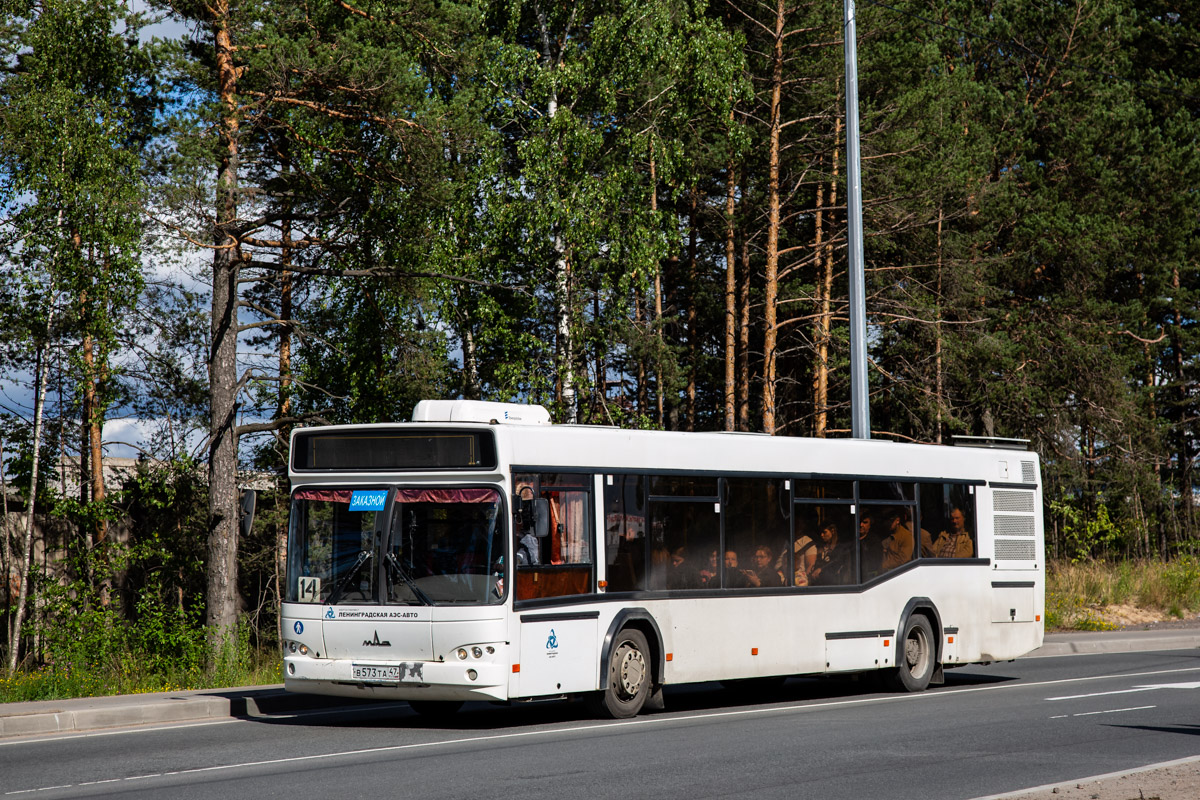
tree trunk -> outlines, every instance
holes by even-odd
[[[7,622],[12,611],[12,589],[15,578],[12,561],[13,554],[10,545],[10,526],[7,501],[8,493],[6,474],[3,467],[4,461],[4,440],[0,436],[0,515],[0,559],[0,573],[3,577],[4,609],[4,615],[3,619]],[[6,637],[9,632],[5,630]]]
[[[285,418],[291,415],[292,407],[291,391],[292,377],[291,363],[292,357],[292,321],[294,310],[294,278],[291,270],[293,254],[291,234],[292,230],[290,216],[293,207],[289,201],[286,205],[280,231],[281,250],[279,259],[280,267],[279,277],[280,295],[279,315],[280,325],[278,362],[279,382],[277,414],[278,418]],[[280,432],[281,440],[287,444],[291,425],[283,427]],[[284,170],[291,172],[290,164],[285,161]],[[280,146],[286,153],[286,145]]]
[[[462,340],[464,364],[464,398],[470,400],[481,400],[482,396],[478,367],[477,349],[469,319],[464,321],[461,336]]]
[[[92,485],[91,504],[102,504],[106,497],[102,443],[102,431],[104,415],[103,403],[99,399],[107,372],[103,357],[96,366],[96,380],[88,379],[86,388],[91,394],[91,414],[87,426],[90,450],[91,478]],[[102,607],[107,607],[110,601],[111,583],[106,564],[107,521],[102,514],[97,516],[93,530],[92,549],[94,567],[88,569],[99,568],[99,602]]]
[[[557,315],[557,351],[559,360],[558,369],[560,384],[560,401],[564,410],[566,423],[573,424],[578,422],[577,402],[574,375],[574,347],[573,330],[571,322],[571,263],[566,251],[566,245],[562,235],[556,232],[553,238],[553,245],[556,255],[554,272],[555,276],[555,296]]]
[[[733,164],[727,164],[727,188],[725,210],[725,258],[726,262],[725,303],[725,342],[724,355],[725,363],[724,402],[724,430],[732,432],[735,428],[736,400],[735,395],[736,385],[736,249],[734,220],[736,185]]]
[[[597,417],[605,411],[607,403],[607,374],[605,362],[604,336],[597,334],[594,338],[594,366],[596,377],[592,395],[593,400],[592,407],[593,418]],[[601,317],[601,306],[599,290],[593,289],[593,322],[599,328]]]
[[[824,327],[824,283],[822,276],[824,264],[825,208],[825,182],[819,179],[816,189],[814,224],[814,261],[817,268],[817,275],[814,283],[816,292],[815,301],[817,309],[814,322],[813,339],[816,351],[813,367],[813,437],[824,438],[827,422],[826,404],[827,400],[827,348],[823,337]]]
[[[739,319],[738,348],[740,352],[738,382],[738,431],[750,432],[750,354],[749,336],[750,328],[750,308],[751,266],[749,254],[749,237],[743,232],[741,259],[742,271],[742,280],[739,295]]]
[[[236,357],[238,326],[237,303],[238,274],[241,256],[237,237],[238,147],[239,117],[236,96],[237,70],[231,38],[228,0],[219,0],[211,6],[220,107],[218,124],[219,156],[216,195],[209,374],[210,382],[209,494],[207,559],[206,620],[210,637],[210,659],[213,664],[232,645],[238,612],[237,579],[238,517],[236,420],[238,384]]]
[[[293,303],[294,291],[292,265],[291,213],[292,205],[288,201],[280,227],[279,317],[280,325],[278,363],[279,384],[276,419],[284,419],[291,416],[292,407],[291,388],[292,379],[291,358]],[[277,527],[274,582],[278,602],[282,601],[286,593],[286,571],[288,547],[288,532],[286,524]],[[288,453],[291,425],[287,424],[278,431],[278,440],[286,459]],[[282,616],[277,616],[277,635],[283,640]],[[291,167],[285,156],[283,170],[290,172]],[[286,155],[286,144],[282,144],[281,148]]]
[[[1192,459],[1189,425],[1185,422],[1189,415],[1187,410],[1189,393],[1186,377],[1182,337],[1184,321],[1179,299],[1181,284],[1179,269],[1177,264],[1172,267],[1172,310],[1173,324],[1169,330],[1174,358],[1173,367],[1179,411],[1179,420],[1177,424],[1178,446],[1177,456],[1179,472],[1177,486],[1182,498],[1185,536],[1176,538],[1192,538],[1195,534],[1195,518]],[[1165,557],[1167,551],[1164,533],[1162,553]]]
[[[655,265],[654,286],[655,303],[654,314],[654,320],[657,342],[655,365],[656,370],[657,406],[657,427],[663,430],[665,422],[665,391],[663,385],[663,374],[662,361],[663,339],[662,321],[663,317],[662,288],[662,265],[660,261]],[[657,221],[657,199],[656,164],[652,144],[649,163],[651,188],[650,193],[650,206],[653,220]]]
[[[828,427],[828,399],[829,365],[832,324],[832,295],[834,270],[833,223],[833,210],[838,202],[837,181],[839,175],[840,155],[839,143],[843,120],[839,116],[835,123],[835,137],[831,158],[832,166],[828,202],[829,213],[822,218],[820,209],[821,191],[818,189],[818,223],[817,242],[819,246],[817,260],[819,266],[817,283],[818,287],[817,354],[815,389],[814,394],[816,417],[814,428],[814,436],[825,438]],[[821,231],[823,221],[828,229],[823,237]]]
[[[637,357],[636,372],[637,387],[636,392],[636,407],[638,415],[645,415],[647,411],[648,399],[646,386],[647,374],[647,365],[644,346]],[[648,329],[648,325],[644,325],[643,310],[647,312],[645,316],[649,318],[648,309],[643,309],[644,299],[639,287],[635,285],[633,290],[634,323],[637,330]]]
[[[90,312],[88,293],[86,289],[80,293],[79,306],[85,332],[81,344],[81,354],[83,364],[81,410],[81,435],[79,465],[79,502],[83,508],[89,504],[89,494],[95,490],[93,476],[101,464],[94,456],[91,440],[92,424],[95,413],[96,398],[95,383],[95,353],[94,343],[90,330],[90,322],[93,316]],[[81,530],[83,541],[82,578],[89,590],[94,589],[95,525],[85,519]],[[72,246],[79,259],[94,264],[94,253],[91,247],[85,257],[80,230],[73,227],[71,233]],[[84,603],[90,603],[91,596],[90,592]]]
[[[774,435],[777,425],[776,393],[778,264],[778,252],[780,228],[780,198],[779,194],[781,109],[783,70],[783,33],[785,10],[783,0],[777,0],[772,62],[773,66],[771,88],[769,149],[768,154],[768,222],[766,252],[764,306],[764,349],[762,431]]]
[[[9,638],[8,670],[10,674],[16,670],[20,648],[20,633],[24,618],[24,609],[28,592],[28,576],[31,566],[33,543],[33,523],[37,493],[44,404],[48,381],[49,361],[47,349],[43,343],[37,354],[37,384],[35,392],[34,426],[32,444],[32,456],[30,490],[24,523],[20,565],[17,576],[18,584],[16,609],[12,617]],[[47,328],[52,327],[53,315],[52,310],[47,321]]]
[[[942,310],[943,256],[944,207],[939,200],[937,229],[936,254],[935,329],[934,366],[935,370],[935,400],[936,408],[935,441],[938,445],[943,443],[944,421],[943,417],[944,401],[943,336]]]
[[[687,419],[686,430],[691,431],[696,430],[697,414],[696,402],[699,349],[699,335],[696,329],[698,316],[695,296],[698,282],[697,269],[698,228],[696,219],[698,211],[698,191],[694,186],[690,193],[689,210],[689,240],[688,249],[686,326],[689,355],[688,380],[686,390],[687,405],[686,410]]]

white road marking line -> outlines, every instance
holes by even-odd
[[[1131,711],[1154,709],[1158,706],[1150,706],[1134,707],[1128,708],[1103,710],[1099,711],[1077,713],[1071,716],[1077,717],[1116,713]]]
[[[1046,701],[1051,701],[1070,700],[1133,693],[1148,691],[1155,687],[1139,687],[1129,689],[1095,693],[1052,697],[1045,698]]]
[[[1078,699],[1090,697],[1131,693],[1161,689],[1195,689],[1200,688],[1200,682],[1184,682],[1180,683],[1159,684],[1136,686],[1129,689],[1098,693],[1045,698],[1048,701]]]

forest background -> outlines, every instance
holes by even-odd
[[[286,511],[286,440],[294,425],[405,420],[417,399],[458,397],[545,403],[558,421],[683,430],[741,430],[793,436],[849,436],[842,3],[798,0],[399,0],[153,0],[142,12],[119,0],[0,0],[0,437],[5,695],[99,691],[179,685],[243,678],[258,652],[273,646]],[[1043,460],[1048,552],[1060,563],[1129,559],[1158,563],[1195,589],[1200,269],[1200,14],[1182,0],[867,0],[857,10],[872,436],[943,444],[958,434],[1028,438]],[[132,420],[143,430],[135,470],[118,490],[104,483],[105,425]],[[269,479],[252,527],[239,532],[239,473]],[[52,565],[32,559],[35,532],[55,528],[64,542]],[[152,37],[164,21],[180,36]]]

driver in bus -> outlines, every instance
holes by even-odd
[[[526,528],[524,533],[520,537],[517,544],[516,553],[516,561],[518,565],[535,565],[540,564],[540,544],[534,532],[531,528]]]

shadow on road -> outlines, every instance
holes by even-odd
[[[1109,725],[1108,727],[1154,732],[1171,733],[1189,735],[1200,735],[1200,725],[1151,726],[1141,725]]]
[[[576,722],[596,722],[581,700],[575,699],[506,704],[468,703],[459,711],[440,719],[417,715],[405,702],[381,703],[377,700],[356,703],[352,700],[331,708],[328,698],[314,698],[309,707],[276,714],[267,709],[247,717],[263,724],[329,728],[350,727],[361,729],[421,729],[455,731],[487,731],[528,728]],[[733,711],[744,708],[856,699],[889,695],[876,675],[841,677],[796,677],[780,683],[747,681],[725,685],[713,682],[668,687],[664,693],[666,711],[650,713],[687,713]],[[945,689],[1013,682],[1016,677],[957,671],[947,671]]]

